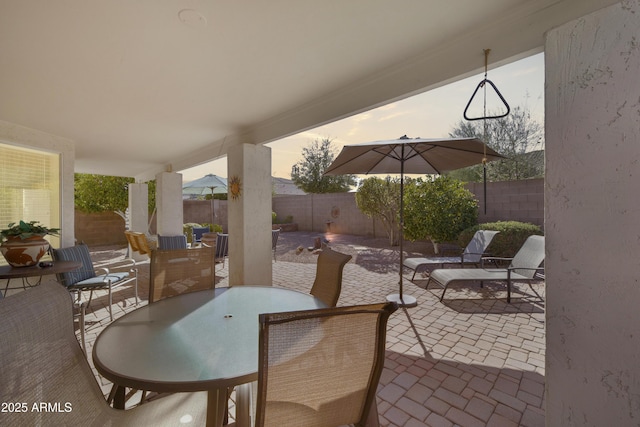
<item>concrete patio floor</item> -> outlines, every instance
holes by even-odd
[[[381,425],[410,427],[433,426],[544,426],[544,363],[545,347],[544,324],[544,284],[533,284],[534,292],[526,284],[517,284],[512,294],[512,304],[506,304],[506,291],[503,286],[492,284],[450,287],[443,302],[438,301],[443,289],[436,287],[425,290],[426,279],[409,280],[412,272],[405,271],[404,291],[418,299],[418,307],[399,310],[389,319],[386,360],[377,395]],[[352,305],[383,301],[388,294],[398,292],[398,248],[390,248],[385,240],[333,235],[328,237],[331,248],[353,254],[355,258],[344,267],[342,292],[337,305]],[[315,276],[315,256],[305,248],[313,244],[314,233],[282,233],[277,252],[277,260],[273,265],[273,285],[309,293]],[[105,294],[97,294],[87,314],[87,343],[90,363],[93,343],[100,332],[108,323]],[[125,287],[114,292],[114,312],[116,317],[135,309],[132,287]],[[125,250],[121,248],[93,248],[92,255],[96,264],[123,259]],[[139,290],[143,305],[147,303],[148,289],[148,261],[140,264]],[[228,263],[217,267],[218,287],[227,285]],[[416,248],[428,253],[428,249],[409,244],[407,251],[410,255],[417,255]],[[96,374],[105,394],[109,392],[111,384]]]

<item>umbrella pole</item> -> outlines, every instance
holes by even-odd
[[[415,297],[406,295],[403,294],[403,244],[404,236],[403,238],[404,218],[404,161],[404,145],[401,148],[401,155],[400,164],[401,170],[400,175],[401,179],[400,188],[400,215],[399,246],[400,253],[399,260],[399,294],[392,294],[387,296],[387,301],[395,302],[402,307],[413,307],[417,306],[417,301]]]

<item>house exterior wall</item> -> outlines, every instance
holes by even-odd
[[[638,189],[640,174],[640,50],[638,42],[640,31],[640,0],[625,1],[564,25],[549,32],[546,41],[546,210],[545,214],[546,242],[546,425],[551,426],[625,426],[638,425],[640,418],[640,294],[639,290],[640,252],[640,200]]]
[[[75,240],[74,229],[74,179],[75,147],[73,141],[43,132],[0,120],[0,140],[6,143],[60,154],[61,162],[60,168],[61,176],[60,181],[61,191],[60,210],[59,214],[61,221],[61,233],[60,238],[61,246],[72,246]]]

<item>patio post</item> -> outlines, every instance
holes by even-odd
[[[161,235],[183,235],[183,212],[182,189],[182,174],[171,172],[162,172],[156,175],[156,195],[157,217],[157,233]]]
[[[147,232],[148,226],[148,184],[144,183],[132,183],[128,185],[128,201],[129,213],[128,211],[129,230],[143,233]],[[148,256],[133,251],[129,247],[129,253],[132,258],[137,261],[145,260]]]
[[[229,282],[230,286],[241,285],[272,285],[271,224],[272,198],[271,171],[271,149],[265,146],[250,144],[240,144],[228,148],[228,221],[229,243]]]

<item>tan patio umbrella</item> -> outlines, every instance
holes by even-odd
[[[417,301],[414,297],[403,294],[403,211],[404,207],[403,194],[403,181],[405,173],[418,174],[437,174],[466,167],[488,161],[500,159],[504,157],[476,138],[426,139],[419,138],[411,139],[405,135],[396,140],[377,141],[365,144],[351,145],[344,146],[341,152],[325,172],[325,175],[364,174],[400,174],[401,179],[400,212],[400,238],[399,293],[387,296],[387,300],[395,302],[403,306],[417,306]]]

